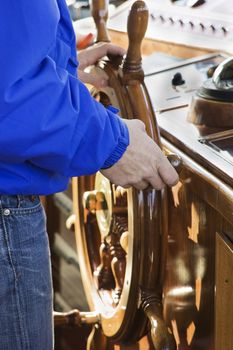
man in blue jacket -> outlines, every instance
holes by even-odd
[[[124,187],[134,186],[139,189],[144,189],[149,185],[160,190],[165,184],[172,185],[178,181],[177,174],[157,146],[147,135],[143,124],[136,120],[124,121],[93,99],[84,85],[77,77],[77,65],[75,38],[65,0],[9,0],[1,2],[0,19],[0,206],[1,211],[0,234],[0,350],[49,350],[53,348],[52,326],[52,293],[50,263],[45,219],[39,196],[65,190],[70,177],[93,173],[102,168],[103,174],[113,182]],[[122,49],[112,45],[98,45],[87,53],[80,54],[81,66],[93,63],[99,58],[107,53],[122,54]]]

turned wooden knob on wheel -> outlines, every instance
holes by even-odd
[[[129,14],[128,19],[127,29],[128,33],[129,43],[127,54],[123,69],[131,71],[136,71],[141,70],[141,44],[145,34],[147,28],[148,20],[148,10],[146,4],[142,1],[136,1],[133,5]]]
[[[106,0],[93,0],[89,3],[91,4],[91,9],[92,15],[96,25],[97,31],[97,37],[96,42],[110,42],[110,39],[106,29],[106,24],[108,17],[108,1]]]
[[[100,315],[96,312],[80,312],[79,310],[75,309],[68,312],[58,312],[54,311],[53,313],[54,321],[54,325],[56,326],[65,325],[72,326],[76,326],[80,327],[83,324],[98,324],[100,320]]]

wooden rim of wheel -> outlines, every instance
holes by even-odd
[[[153,190],[137,191],[132,189],[125,191],[111,185],[100,173],[89,177],[73,178],[72,182],[75,219],[75,231],[82,278],[84,287],[91,311],[98,312],[103,334],[117,342],[129,342],[138,340],[144,333],[149,320],[151,324],[151,329],[154,345],[161,349],[175,349],[174,341],[170,331],[164,323],[162,313],[162,285],[166,254],[167,217],[166,198],[166,189],[160,192]],[[98,74],[109,77],[109,86],[98,92],[100,100],[106,105],[111,104],[119,108],[121,117],[132,119],[140,119],[145,123],[148,134],[160,145],[159,133],[155,117],[149,96],[143,80],[144,76],[141,66],[141,56],[140,47],[147,27],[148,15],[147,7],[143,1],[139,0],[133,4],[128,20],[129,45],[127,55],[122,66],[119,59],[110,58],[110,61],[100,61],[95,69]],[[111,285],[111,279],[104,278],[105,285],[100,278],[100,266],[106,263],[105,268],[112,269],[115,284]],[[123,195],[121,199],[127,203],[122,215],[122,206],[115,199],[122,190]],[[121,235],[127,236],[128,243],[122,242]],[[99,255],[99,248],[103,249]]]

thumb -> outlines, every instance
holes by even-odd
[[[128,127],[129,129],[134,128],[136,128],[144,132],[146,132],[146,128],[144,123],[141,120],[137,119],[129,119],[131,120],[124,119],[124,121]]]
[[[81,70],[78,70],[78,74],[79,78],[83,83],[87,83],[92,85],[96,87],[97,88],[104,87],[108,86],[108,80],[100,77],[97,74],[93,73],[88,73]]]

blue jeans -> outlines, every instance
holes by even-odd
[[[50,256],[44,211],[38,196],[12,196],[0,195],[0,295],[0,350],[51,350],[53,346],[52,296],[52,286],[51,275]]]

